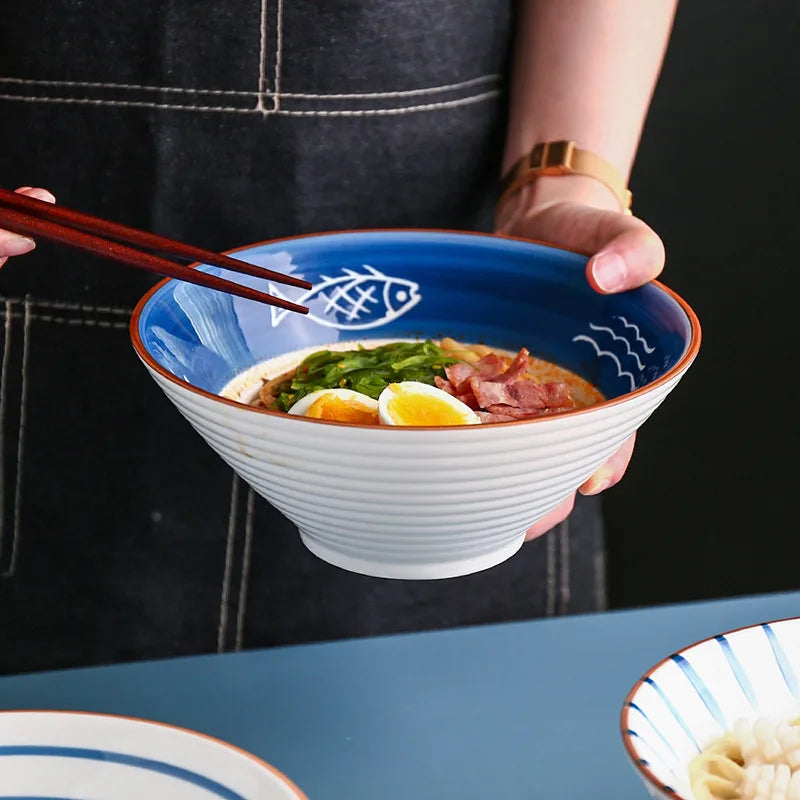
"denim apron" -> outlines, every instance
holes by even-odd
[[[285,235],[346,228],[408,226],[489,230],[503,143],[505,80],[513,20],[510,0],[423,2],[419,0],[231,0],[28,0],[4,5],[0,56],[0,186],[46,185],[64,204],[217,250]],[[351,574],[324,563],[305,550],[293,526],[230,472],[163,397],[132,353],[127,328],[131,307],[155,280],[149,275],[42,242],[33,254],[11,260],[0,272],[0,671],[9,672],[227,650],[520,619],[598,609],[604,602],[602,530],[597,499],[581,499],[569,520],[506,562],[483,573],[442,581],[391,581]]]

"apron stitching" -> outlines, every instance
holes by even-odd
[[[259,113],[257,108],[241,108],[229,106],[204,106],[169,104],[163,104],[141,101],[107,100],[101,100],[90,98],[75,98],[44,96],[29,96],[0,94],[0,100],[19,101],[33,103],[60,103],[76,105],[110,106],[129,107],[151,109],[169,109],[208,112],[218,112],[248,114]]]
[[[38,80],[7,77],[0,77],[0,84],[7,83],[21,85],[86,88],[102,88],[184,94],[204,94],[218,96],[233,96],[248,97],[271,96],[272,92],[266,88],[265,74],[261,73],[258,91],[221,90],[99,82]],[[311,93],[281,92],[281,97],[285,99],[329,100],[352,99],[395,98],[442,93],[500,80],[501,74],[491,73],[481,76],[454,83],[414,89],[379,92],[349,93]],[[267,26],[265,13],[267,0],[262,0],[264,10],[263,25]],[[266,37],[266,26],[261,35]]]
[[[262,112],[265,110],[264,99],[267,94],[266,83],[266,52],[267,30],[267,4],[268,0],[261,0],[260,25],[259,73],[258,82],[258,90],[256,110]]]
[[[105,313],[129,316],[133,310],[132,308],[88,305],[62,301],[53,301],[40,299],[32,297],[26,298],[18,298],[10,297],[1,299],[8,301],[11,305],[24,303],[27,298],[30,302],[32,307],[41,308],[47,308],[71,310],[78,310],[88,312],[92,312]]]
[[[225,641],[228,622],[228,607],[234,544],[236,532],[236,520],[238,507],[239,481],[237,474],[233,473],[232,478],[229,516],[220,604],[217,643],[217,649],[221,654],[225,649]]]
[[[255,494],[253,488],[248,488],[247,505],[245,524],[245,531],[244,550],[242,558],[242,566],[240,580],[240,585],[235,646],[235,650],[239,651],[243,649],[245,619],[248,596],[249,577],[252,551],[253,524],[255,500]]]
[[[77,317],[73,318],[58,317],[50,315],[44,315],[34,314],[31,318],[39,321],[57,324],[64,324],[73,326],[80,325],[91,327],[125,330],[129,327],[128,323]]]
[[[129,327],[128,323],[120,322],[113,322],[102,320],[87,318],[69,318],[31,313],[30,316],[31,321],[35,321],[72,326],[85,325],[83,326],[108,329],[127,330]],[[7,315],[7,319],[22,319],[25,315],[13,312]]]
[[[5,76],[0,78],[0,84],[11,84],[27,86],[88,88],[98,88],[147,91],[163,93],[192,94],[203,94],[219,96],[232,96],[251,97],[256,96],[258,92],[235,90],[203,89],[167,86],[158,86],[108,82],[86,81],[65,81],[26,79]]]
[[[131,314],[134,309],[130,308],[107,306],[96,306],[58,301],[50,301],[31,298],[33,306],[42,308],[65,309],[114,314],[127,316]]]
[[[5,338],[0,366],[0,558],[2,558],[5,521],[5,468],[4,425],[7,388],[7,381],[8,363],[10,354],[12,327],[11,301],[6,298],[5,305],[6,318],[5,323]]]
[[[364,116],[393,116],[439,109],[452,108],[478,103],[499,96],[501,90],[491,90],[479,94],[447,101],[386,108],[364,109],[310,110],[280,110],[277,114],[288,116],[321,116],[328,117],[345,116],[349,117]]]
[[[570,590],[570,522],[568,516],[561,525],[559,540],[561,547],[560,596],[560,613],[565,614],[569,612]]]
[[[555,585],[556,581],[555,574],[556,570],[555,566],[556,554],[554,530],[545,536],[546,550],[546,593],[545,612],[546,616],[553,616],[555,613]]]
[[[459,82],[418,89],[380,92],[326,94],[300,93],[285,92],[281,94],[282,98],[293,99],[307,99],[312,100],[317,99],[326,100],[349,99],[367,99],[396,98],[443,93],[499,80],[501,76],[497,74],[490,74]]]
[[[130,326],[128,321],[119,321],[100,319],[98,315],[105,314],[115,316],[130,316],[132,309],[108,306],[95,306],[83,304],[58,301],[41,300],[29,297],[24,299],[16,298],[1,298],[5,303],[5,308],[0,309],[0,314],[4,314],[8,319],[21,318],[25,315],[14,311],[14,306],[23,303],[28,303],[31,321],[39,321],[57,324],[74,325],[114,329],[126,329]],[[70,317],[36,313],[31,309],[35,308],[54,309],[66,311],[79,311],[93,315],[89,316],[74,315]]]
[[[26,421],[26,408],[28,377],[29,347],[31,315],[30,310],[31,304],[26,299],[23,333],[23,340],[19,421],[16,463],[16,481],[14,497],[14,521],[10,561],[6,572],[2,573],[2,577],[7,578],[11,577],[15,574],[21,531],[21,507],[23,468],[24,438]]]
[[[177,104],[168,104],[139,101],[101,100],[90,98],[75,98],[44,96],[28,96],[0,94],[0,100],[16,101],[32,103],[61,103],[73,105],[81,105],[121,107],[167,110],[248,114],[260,113],[265,116],[272,115],[302,117],[327,117],[396,116],[439,109],[447,109],[479,103],[499,96],[501,90],[491,90],[479,94],[453,100],[406,106],[375,109],[303,110],[240,108],[228,106],[204,106]]]
[[[602,549],[594,555],[595,593],[595,610],[600,611],[605,611],[607,602],[606,589],[605,554]]]
[[[273,112],[280,112],[281,67],[283,44],[283,4],[284,0],[278,0],[277,7],[277,19],[276,23],[277,35],[277,39],[275,59],[274,91],[273,98]]]

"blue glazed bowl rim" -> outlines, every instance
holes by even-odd
[[[545,424],[553,420],[587,414],[623,403],[652,391],[669,381],[688,367],[697,356],[702,338],[700,322],[694,310],[680,295],[657,279],[649,283],[676,302],[688,319],[691,333],[686,352],[666,373],[645,386],[590,406],[538,417],[510,422],[484,423],[481,428],[501,426],[505,428],[524,425]],[[227,256],[255,248],[321,237],[344,237],[362,234],[376,234],[395,235],[412,234],[440,235],[502,240],[537,246],[589,257],[591,253],[554,244],[550,242],[500,234],[454,229],[419,228],[372,228],[323,231],[260,241],[224,251]],[[139,321],[150,300],[165,286],[176,279],[166,277],[149,289],[136,304],[131,317],[129,330],[134,350],[142,361],[152,370],[168,381],[198,396],[251,413],[286,418],[284,413],[242,403],[200,388],[176,376],[165,368],[150,354],[139,333]],[[296,416],[294,419],[303,424],[311,424],[375,430],[375,426],[347,423]],[[381,430],[393,431],[424,430],[468,430],[474,426],[380,426]],[[201,267],[201,262],[189,265],[195,269]]]
[[[640,677],[629,691],[625,697],[620,715],[620,727],[623,743],[628,756],[637,771],[646,782],[655,787],[673,800],[691,800],[668,786],[664,785],[647,765],[641,763],[632,743],[631,736],[627,734],[629,728],[628,721],[629,713],[633,699],[643,685],[654,673],[671,660],[674,655],[680,655],[691,649],[705,644],[712,641],[721,636],[726,638],[741,632],[758,628],[765,625],[770,626],[788,622],[800,622],[800,616],[789,616],[745,625],[707,636],[683,647],[665,656],[656,663]]]

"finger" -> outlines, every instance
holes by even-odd
[[[35,241],[28,237],[0,229],[0,266],[2,266],[10,256],[18,256],[29,252],[35,248]],[[47,202],[54,203],[56,198],[48,191],[42,188],[24,186],[14,190],[18,193]]]
[[[658,236],[646,223],[635,217],[570,201],[561,201],[533,210],[531,214],[515,221],[509,232],[515,235],[552,243],[563,247],[592,255],[587,265],[587,277],[594,289],[603,293],[609,293],[637,287],[657,277],[663,269],[665,257],[663,244]]]
[[[573,509],[575,500],[575,492],[538,520],[526,531],[525,541],[529,541],[547,532],[557,525],[569,516]]]
[[[47,190],[42,188],[37,188],[25,186],[15,190],[17,193],[32,197],[50,203],[55,203],[55,196]]]
[[[21,255],[34,249],[35,243],[33,239],[4,230],[0,230],[0,257],[5,257]]]
[[[634,432],[623,444],[592,476],[578,488],[582,495],[595,495],[616,484],[623,476],[630,462],[634,449],[636,437]]]
[[[663,270],[665,259],[664,246],[659,237],[643,222],[629,217],[631,224],[630,228],[620,233],[590,259],[587,265],[587,278],[594,289],[602,293],[612,293],[641,286],[656,278]]]

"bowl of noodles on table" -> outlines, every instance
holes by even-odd
[[[405,579],[445,578],[483,570],[508,559],[522,546],[527,528],[575,490],[650,416],[685,374],[700,348],[700,326],[689,304],[660,282],[611,296],[592,291],[585,274],[587,257],[543,244],[487,234],[417,230],[381,230],[308,235],[258,244],[233,251],[234,257],[311,282],[312,289],[287,287],[202,264],[196,268],[296,301],[310,310],[304,315],[174,280],[160,282],[140,300],[130,323],[135,351],[161,389],[205,441],[254,489],[295,524],[304,544],[317,556],[339,567],[367,575]]]
[[[703,640],[665,658],[638,681],[624,702],[621,721],[622,735],[627,754],[653,797],[671,800],[800,800],[800,617],[749,626]]]

